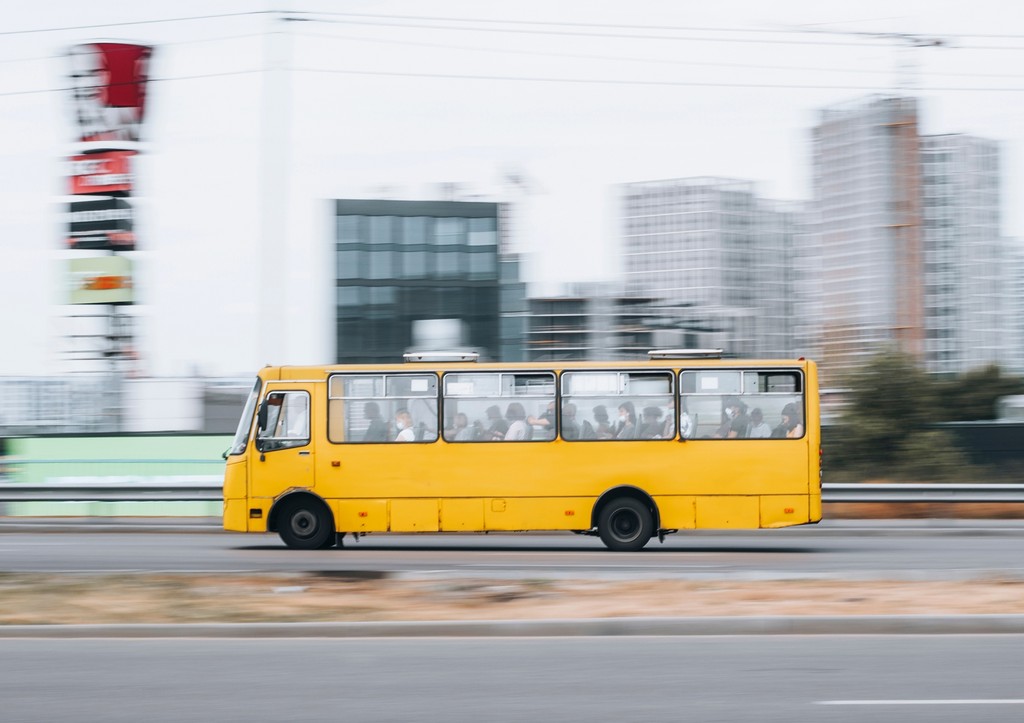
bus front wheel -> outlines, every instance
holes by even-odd
[[[608,502],[600,513],[598,523],[598,532],[604,544],[612,551],[634,551],[642,549],[649,541],[653,535],[653,516],[649,508],[639,500],[628,497],[619,497]]]
[[[303,549],[324,549],[333,541],[335,534],[329,512],[320,501],[309,498],[302,498],[286,502],[278,517],[278,533],[288,547]]]

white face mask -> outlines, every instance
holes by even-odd
[[[396,421],[396,425],[399,430],[404,430],[407,426],[405,420],[401,419]]]
[[[727,410],[727,414],[730,419],[732,419],[736,417],[738,413],[737,409],[733,407]]]

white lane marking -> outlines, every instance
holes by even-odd
[[[895,699],[887,700],[879,699],[877,700],[842,700],[816,701],[820,705],[845,706],[889,706],[910,705],[914,706],[957,705],[1024,705],[1024,699]]]

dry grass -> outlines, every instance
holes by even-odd
[[[350,580],[312,575],[82,575],[0,574],[0,624],[53,624],[232,622],[316,622],[341,621],[539,619],[651,616],[660,617],[706,616],[1024,613],[1024,581],[991,579],[961,582],[730,581],[458,580],[444,582],[416,580]]]

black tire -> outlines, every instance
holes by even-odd
[[[639,500],[628,497],[619,497],[608,502],[601,511],[598,521],[598,532],[604,544],[612,551],[636,551],[642,549],[649,541],[653,535],[654,529],[653,516],[648,506]]]
[[[288,547],[300,549],[323,549],[331,544],[335,538],[332,519],[329,511],[322,502],[308,497],[302,497],[297,499],[286,501],[278,516],[277,525],[279,535]]]

